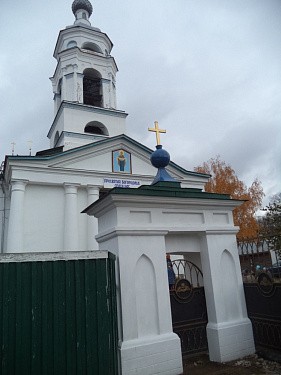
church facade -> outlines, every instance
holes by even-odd
[[[116,76],[118,69],[111,52],[113,46],[108,36],[89,22],[93,8],[88,0],[74,0],[72,7],[75,18],[74,24],[59,32],[54,54],[58,64],[51,79],[54,97],[54,119],[48,133],[51,148],[37,152],[35,156],[6,156],[1,179],[0,205],[1,214],[1,253],[8,253],[1,258],[9,258],[9,253],[56,252],[104,250],[109,251],[116,256],[116,270],[118,330],[118,352],[122,374],[182,374],[181,342],[178,335],[173,332],[167,273],[166,253],[179,254],[203,270],[208,316],[207,333],[210,360],[221,362],[230,361],[255,352],[252,327],[247,315],[236,238],[238,228],[234,226],[232,211],[242,203],[222,194],[204,193],[204,186],[210,176],[186,170],[173,162],[169,162],[169,155],[162,147],[158,137],[156,150],[151,158],[152,150],[127,135],[126,126],[127,113],[118,108],[116,98]],[[154,131],[161,132],[156,121]],[[55,254],[48,254],[48,259],[55,259]]]
[[[127,113],[117,108],[116,93],[116,76],[118,69],[114,58],[111,54],[113,44],[107,35],[99,29],[92,26],[89,19],[92,13],[92,5],[87,1],[74,1],[72,8],[75,18],[74,24],[63,29],[59,33],[54,52],[54,56],[57,61],[56,69],[51,79],[54,97],[54,119],[48,133],[50,149],[37,152],[35,156],[6,156],[3,172],[1,176],[1,249],[2,253],[80,250],[84,251],[98,249],[95,237],[98,233],[97,220],[80,212],[94,202],[113,186],[136,188],[142,185],[149,185],[153,181],[156,169],[149,163],[152,150],[132,139],[126,133],[126,121]],[[170,163],[166,170],[185,187],[204,189],[209,176],[185,170],[174,163]]]

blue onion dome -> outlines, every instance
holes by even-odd
[[[76,11],[82,9],[87,11],[90,17],[93,11],[93,8],[91,3],[87,0],[74,0],[72,4],[72,9],[74,16],[76,12]]]
[[[158,145],[157,144],[156,149],[151,155],[150,159],[153,166],[157,168],[164,168],[169,164],[170,160],[170,156],[168,152],[166,150],[162,149],[162,145]]]

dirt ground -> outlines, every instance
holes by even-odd
[[[255,355],[250,356],[242,359],[231,362],[225,363],[220,363],[210,362],[207,355],[200,355],[200,356],[189,358],[184,359],[184,370],[183,374],[196,375],[264,375],[281,375],[281,364],[276,362],[269,361]]]

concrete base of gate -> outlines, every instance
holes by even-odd
[[[120,350],[121,357],[122,375],[131,375],[135,374],[142,375],[158,374],[175,375],[182,374],[182,361],[180,341],[179,337],[173,333],[164,334],[145,338],[130,340],[122,342]]]
[[[215,324],[210,322],[207,326],[207,332],[209,351],[209,357],[211,361],[220,362],[225,362],[233,360],[247,356],[255,353],[255,349],[252,330],[252,325],[249,319],[245,319],[245,320],[237,322]]]

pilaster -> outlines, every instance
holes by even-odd
[[[247,314],[244,292],[239,259],[236,241],[236,232],[233,228],[232,232],[207,231],[206,235],[202,240],[201,260],[203,270],[205,291],[208,315],[207,333],[210,359],[217,362],[226,362],[255,353],[255,349],[253,337],[252,326]]]
[[[77,198],[79,184],[72,184],[64,183],[65,194],[64,192],[65,199],[64,220],[64,251],[79,251],[78,230],[78,214],[77,216],[78,211]]]
[[[98,220],[93,216],[88,216],[87,219],[87,230],[88,228],[87,235],[87,250],[96,250],[98,249],[98,245],[96,240],[95,237],[98,233]],[[87,188],[87,201],[88,205],[90,205],[99,199],[99,187],[95,186],[88,185]]]
[[[8,228],[7,243],[7,253],[13,253],[17,252],[19,253],[23,251],[24,231],[24,205],[25,191],[28,181],[24,180],[15,180],[11,182],[11,196],[10,211]]]

